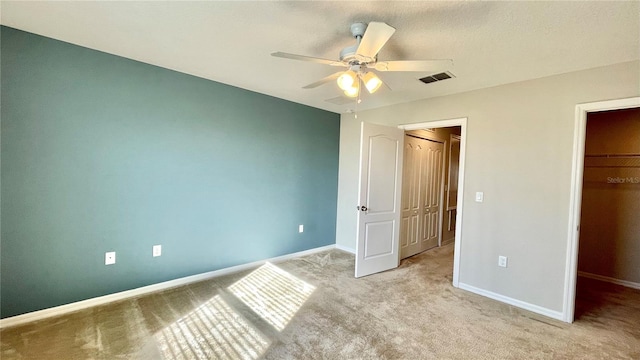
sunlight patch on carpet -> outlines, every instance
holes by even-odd
[[[229,287],[230,291],[257,314],[279,331],[283,330],[299,309],[316,288],[276,266],[268,262]]]
[[[271,343],[244,318],[232,309],[218,294],[217,295],[194,310],[154,335],[163,358],[168,360],[189,359],[257,359],[264,353]]]

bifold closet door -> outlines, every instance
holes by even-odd
[[[422,203],[423,193],[423,170],[424,162],[423,160],[427,141],[413,137],[405,135],[403,174],[401,225],[400,238],[400,246],[401,258],[405,258],[419,253],[421,248],[420,239],[420,226],[423,208]]]
[[[423,185],[422,211],[420,251],[426,250],[438,246],[440,233],[440,216],[442,192],[443,161],[444,153],[444,144],[437,142],[427,141],[427,147],[424,152],[422,169]]]
[[[440,218],[442,183],[443,167],[443,155],[444,145],[440,143],[405,135],[405,143],[403,173],[402,205],[400,238],[401,252],[401,258],[409,257],[438,245],[439,241]]]

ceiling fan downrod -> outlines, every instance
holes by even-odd
[[[362,56],[358,56],[357,51],[360,45],[367,28],[367,24],[363,23],[353,23],[350,28],[352,35],[356,40],[356,44],[345,48],[341,50],[340,55],[340,61],[346,62],[352,65],[356,65],[370,63],[377,61],[375,58],[363,58]]]

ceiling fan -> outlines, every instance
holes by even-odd
[[[387,42],[396,30],[392,27],[382,22],[370,22],[369,24],[361,23],[353,23],[350,28],[352,36],[356,39],[356,44],[345,48],[341,51],[339,61],[280,52],[273,52],[271,56],[311,62],[333,66],[347,68],[347,70],[337,72],[311,84],[304,86],[305,89],[311,89],[335,80],[346,96],[355,97],[359,96],[361,84],[366,88],[369,93],[374,93],[384,84],[373,70],[384,72],[391,71],[412,72],[435,72],[444,71],[453,65],[452,60],[411,60],[389,61],[378,61],[378,53]]]

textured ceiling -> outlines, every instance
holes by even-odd
[[[309,91],[301,87],[335,72],[335,67],[271,57],[270,52],[279,51],[337,60],[340,49],[355,43],[348,29],[352,22],[384,21],[398,30],[379,54],[379,60],[454,59],[453,79],[427,85],[415,80],[429,73],[384,73],[380,75],[393,91],[383,89],[373,95],[365,96],[358,109],[367,109],[425,98],[439,96],[633,60],[640,59],[640,2],[396,2],[273,2],[269,1],[251,2],[23,2],[1,1],[0,6],[1,24],[11,27],[285,99],[339,113],[354,109],[355,103],[337,105],[324,101],[342,94],[333,82]]]

